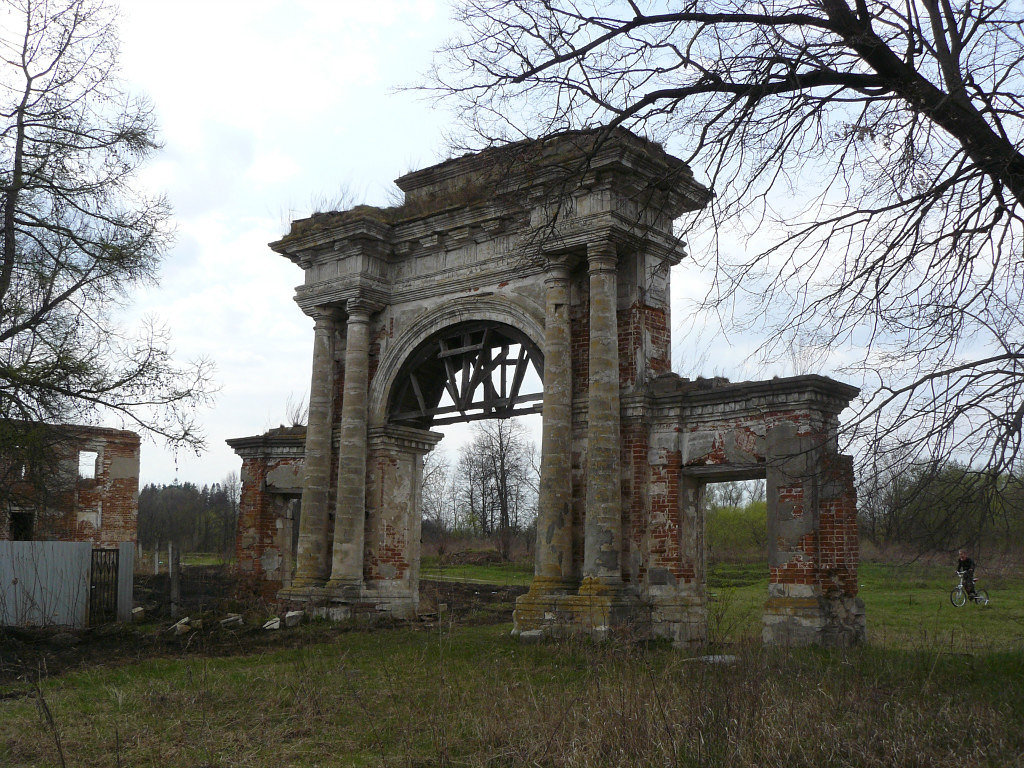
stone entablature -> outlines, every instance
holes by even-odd
[[[852,642],[863,636],[863,611],[856,597],[856,514],[850,462],[837,451],[838,416],[857,390],[817,375],[731,385],[719,380],[692,382],[670,373],[669,268],[685,254],[671,224],[682,212],[703,207],[711,197],[683,164],[658,146],[618,130],[571,133],[458,158],[398,179],[406,203],[393,208],[360,207],[294,222],[290,234],[270,246],[305,270],[295,301],[314,319],[313,360],[293,577],[281,570],[282,598],[315,602],[335,617],[366,609],[411,616],[417,601],[422,458],[441,436],[428,430],[445,392],[458,399],[453,371],[461,365],[463,385],[494,370],[496,348],[486,350],[487,328],[506,345],[519,338],[543,377],[543,432],[535,580],[515,612],[516,634],[585,631],[601,635],[625,626],[682,643],[702,641],[706,633],[702,493],[707,481],[766,477],[773,535],[764,639],[771,642]],[[254,517],[253,554],[243,567],[271,576],[263,562],[272,537]],[[255,466],[247,474],[252,509],[266,521],[269,490]],[[517,401],[493,388],[481,407],[509,413]],[[268,471],[271,452],[263,451],[260,466]]]

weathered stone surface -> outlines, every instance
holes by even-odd
[[[770,537],[765,642],[842,644],[864,638],[863,609],[856,597],[856,503],[850,459],[837,454],[838,416],[857,390],[817,375],[732,384],[723,378],[687,380],[670,372],[669,270],[685,253],[673,230],[673,218],[711,199],[684,164],[651,142],[617,131],[570,133],[451,160],[398,179],[406,202],[386,209],[364,206],[294,222],[288,235],[270,246],[304,270],[295,301],[315,319],[309,429],[230,441],[243,458],[243,498],[238,531],[238,563],[267,588],[335,620],[380,615],[415,618],[418,598],[421,460],[441,436],[427,430],[437,419],[466,417],[468,399],[445,411],[437,405],[445,393],[455,402],[483,357],[488,333],[521,347],[544,377],[543,426],[535,579],[514,610],[515,634],[521,639],[567,635],[658,637],[689,646],[707,639],[703,494],[707,482],[766,478]],[[506,415],[515,407],[492,396],[481,412]],[[301,512],[296,515],[294,477],[302,466]],[[564,169],[585,158],[587,174],[566,176]]]

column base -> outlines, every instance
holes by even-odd
[[[332,599],[353,600],[357,600],[362,597],[363,589],[363,584],[361,580],[341,579],[332,578],[325,583],[325,589]]]
[[[579,591],[580,584],[578,580],[558,578],[558,577],[535,576],[531,582],[528,594],[552,596],[575,594]]]
[[[611,584],[592,578],[584,579],[577,594],[553,594],[547,590],[551,588],[551,581],[545,580],[517,600],[513,616],[514,626],[511,634],[523,641],[537,640],[547,637],[563,637],[576,634],[588,635],[596,639],[605,639],[617,634],[629,639],[646,639],[651,636],[651,611],[649,606],[641,601],[631,586],[623,584]]]
[[[345,621],[349,620],[375,622],[395,619],[410,620],[415,618],[418,605],[418,596],[407,589],[388,588],[387,584],[382,585],[373,583],[367,585],[333,580],[319,586],[291,587],[280,590],[277,594],[278,600],[294,603],[301,603],[310,615],[334,621]]]
[[[789,589],[777,590],[784,594],[771,594],[766,603],[763,618],[762,641],[766,644],[794,646],[822,645],[828,647],[849,647],[866,641],[866,624],[864,603],[860,598],[845,596],[828,597],[818,594],[799,594],[811,591],[810,586],[799,590],[799,585],[787,585]]]
[[[322,601],[328,597],[324,581],[320,580],[302,579],[304,580],[296,580],[290,585],[278,591],[277,595],[278,599],[289,601],[306,602]]]
[[[709,639],[708,614],[705,592],[692,584],[672,586],[649,586],[644,592],[644,597],[651,605],[652,637],[671,641],[673,646],[690,648],[705,645]]]

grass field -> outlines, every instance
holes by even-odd
[[[941,649],[951,652],[1024,649],[1024,579],[980,579],[979,584],[988,590],[991,601],[990,607],[981,608],[971,603],[957,609],[949,602],[949,590],[957,583],[952,567],[930,566],[895,566],[864,562],[859,569],[861,598],[866,602],[869,642],[878,647],[896,649]],[[725,641],[759,635],[761,611],[766,595],[766,565],[744,563],[720,565],[711,569],[708,584],[712,633]]]
[[[421,562],[421,574],[422,578],[458,580],[507,586],[528,586],[533,576],[533,564],[526,562],[514,562],[503,564],[474,564],[442,565],[437,557],[424,557]]]
[[[193,768],[239,766],[861,766],[1022,766],[1024,757],[1024,579],[988,583],[993,606],[955,608],[949,603],[950,569],[899,569],[867,564],[860,571],[869,624],[869,644],[849,651],[764,649],[754,640],[765,589],[761,565],[718,567],[710,573],[714,632],[730,646],[715,649],[736,656],[734,664],[708,664],[699,655],[658,644],[626,645],[577,641],[523,646],[510,640],[507,625],[337,631],[328,643],[225,658],[155,658],[115,668],[100,668],[43,680],[38,695],[27,688],[0,693],[0,766],[60,766],[62,753],[68,766],[151,766]],[[464,574],[477,579],[488,566],[463,566]]]
[[[942,648],[953,652],[1024,648],[1024,579],[987,579],[982,575],[978,584],[989,591],[991,606],[982,609],[972,603],[956,609],[947,598],[956,581],[953,567],[865,563],[860,566],[860,595],[865,602],[871,644],[888,648]],[[760,637],[762,611],[767,589],[767,566],[763,563],[721,563],[711,567],[708,580],[710,627],[712,639],[727,643]],[[433,558],[424,560],[422,572],[423,578],[439,578],[505,585],[529,586],[533,567],[521,563],[441,566]]]

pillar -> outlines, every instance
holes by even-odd
[[[333,389],[333,340],[335,325],[333,310],[323,307],[314,311],[314,347],[307,423],[299,534],[296,558],[296,573],[292,586],[298,588],[322,583],[327,577],[328,506],[330,477],[331,437],[331,405]]]
[[[763,618],[762,640],[767,644],[848,646],[866,639],[864,604],[857,596],[856,563],[856,504],[852,458],[834,454],[834,445],[821,434],[800,434],[793,423],[781,423],[769,428],[766,439],[766,486],[768,522],[769,590]]]
[[[552,261],[545,282],[546,301],[544,359],[544,392],[542,418],[542,452],[538,506],[537,535],[534,589],[548,593],[564,592],[572,583],[571,468],[571,424],[572,384],[569,309],[569,269],[565,261]]]
[[[333,588],[360,587],[363,579],[363,552],[365,521],[365,495],[367,442],[367,396],[369,365],[369,321],[372,307],[366,302],[351,298],[346,305],[348,316],[347,322],[343,396],[341,414],[338,477],[331,577],[328,586]]]
[[[617,258],[614,245],[606,241],[589,245],[587,254],[589,279],[589,387],[587,419],[587,470],[584,560],[584,586],[621,584],[621,551],[622,545],[620,471],[620,426],[617,309]]]

